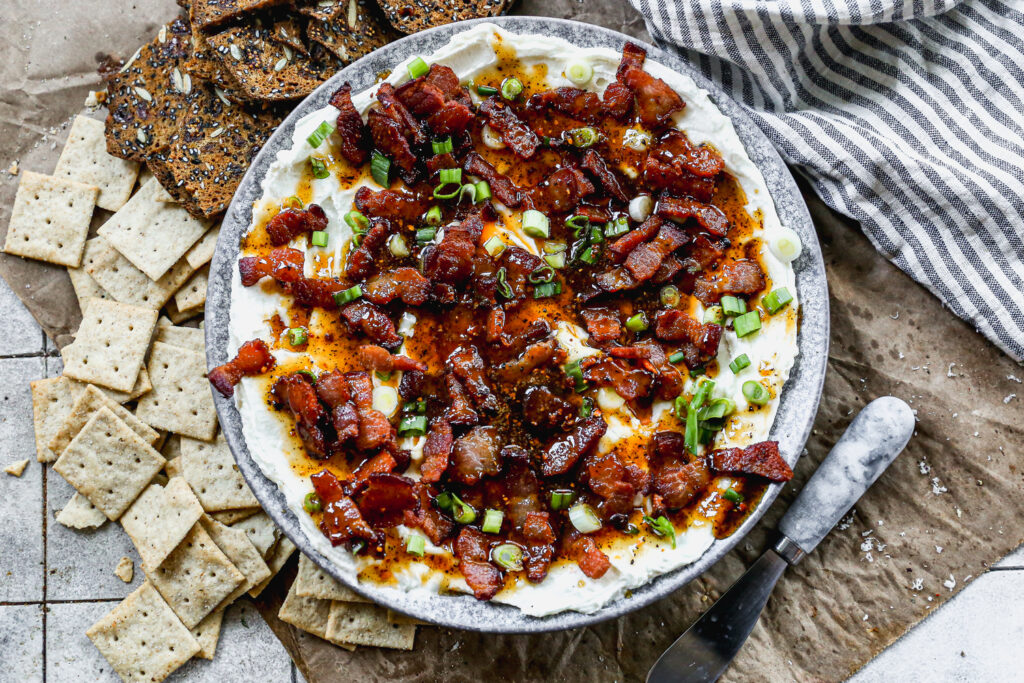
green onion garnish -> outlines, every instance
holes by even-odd
[[[692,453],[696,453],[699,442],[699,421],[697,415],[697,410],[692,405],[686,406],[686,420],[684,436],[684,441],[687,449]]]
[[[439,170],[439,179],[441,184],[454,183],[461,183],[462,175],[462,168],[448,168]]]
[[[565,226],[569,228],[573,231],[574,237],[579,237],[582,232],[590,228],[590,219],[587,215],[578,214],[570,217],[565,220]]]
[[[721,325],[725,323],[725,315],[722,306],[715,305],[717,306],[712,306],[706,309],[704,315],[704,323],[711,323]]]
[[[593,507],[585,503],[577,503],[569,509],[569,514],[570,520],[574,527],[581,533],[587,534],[599,530],[602,526],[601,521]]]
[[[793,299],[787,288],[783,287],[774,290],[761,299],[761,304],[770,315],[774,315],[790,303]]]
[[[730,368],[734,374],[738,374],[742,370],[750,366],[751,362],[747,354],[744,353],[732,360],[729,365]]]
[[[597,244],[602,243],[604,240],[603,230],[597,225],[591,227],[590,236],[591,242]]]
[[[417,57],[411,61],[408,66],[408,71],[412,79],[415,79],[425,75],[429,72],[429,67],[425,61],[420,57]]]
[[[593,68],[587,61],[576,61],[569,64],[565,71],[566,77],[575,85],[579,87],[583,86],[591,80],[593,76]]]
[[[308,339],[308,334],[306,328],[302,327],[295,327],[287,330],[288,339],[291,346],[300,346],[307,343]]]
[[[470,204],[475,204],[477,201],[476,195],[477,193],[475,184],[471,183],[463,184],[459,190],[457,202],[461,202],[464,198],[468,197]]]
[[[482,180],[475,183],[476,193],[476,202],[482,202],[492,198],[492,192],[488,182],[483,180]]]
[[[504,242],[499,237],[495,235],[484,242],[483,247],[492,258],[496,258],[505,250],[506,246]]]
[[[735,504],[741,503],[744,499],[742,495],[731,487],[729,487],[721,494],[722,498]]]
[[[413,532],[407,537],[406,546],[406,551],[411,554],[422,558],[425,554],[425,537],[418,533]]]
[[[727,398],[720,398],[712,401],[698,411],[698,418],[700,421],[711,420],[719,420],[731,414],[735,409],[735,403],[731,400]]]
[[[665,537],[669,537],[671,541],[671,546],[674,550],[676,546],[676,536],[675,527],[668,518],[662,515],[655,519],[645,515],[643,520],[657,536]]]
[[[565,267],[565,251],[557,253],[547,254],[543,258],[547,264],[556,269],[560,269]]]
[[[747,310],[746,303],[744,300],[734,296],[727,295],[721,297],[720,303],[725,315],[732,317],[744,314]]]
[[[486,533],[496,534],[500,532],[503,520],[504,514],[502,511],[491,509],[487,509],[484,514],[484,518],[482,523],[481,530]]]
[[[648,329],[649,325],[647,317],[645,313],[642,311],[633,315],[627,319],[626,326],[627,329],[635,333],[639,333]]]
[[[598,259],[599,251],[594,249],[594,247],[588,247],[579,255],[579,260],[590,265],[596,263]]]
[[[438,508],[447,513],[452,513],[454,506],[454,501],[455,495],[449,492],[443,492],[434,498],[434,501]]]
[[[422,397],[414,401],[406,402],[403,406],[403,411],[407,413],[415,413],[422,414],[426,412],[426,400]]]
[[[344,305],[361,297],[362,295],[361,285],[356,285],[349,289],[336,292],[333,294],[333,298],[336,304],[340,306]]]
[[[392,255],[397,258],[403,258],[409,256],[410,253],[406,242],[402,235],[395,233],[388,240],[388,248]]]
[[[505,267],[502,267],[497,270],[496,276],[498,284],[498,293],[505,298],[510,299],[514,298],[514,292],[507,281],[507,271]]]
[[[575,384],[575,391],[578,393],[582,393],[588,386],[584,378],[582,369],[581,369],[579,360],[575,360],[563,366],[563,370],[568,377],[574,380]]]
[[[690,402],[690,407],[696,410],[704,405],[713,390],[715,386],[715,382],[706,378],[698,384],[698,388]]]
[[[379,151],[373,150],[371,157],[371,175],[375,182],[384,187],[390,187],[390,160]]]
[[[369,228],[369,219],[359,211],[353,209],[346,213],[344,217],[345,222],[358,234],[365,233]]]
[[[316,492],[310,492],[305,495],[303,506],[306,511],[311,514],[317,513],[322,510],[322,502]]]
[[[667,285],[660,290],[659,295],[659,300],[662,305],[668,307],[676,307],[680,300],[680,291],[675,285]]]
[[[610,238],[621,236],[629,231],[629,226],[628,217],[620,215],[613,220],[605,224],[604,233],[605,237]]]
[[[752,310],[737,317],[733,321],[734,329],[738,337],[744,337],[758,331],[761,327],[760,313],[756,310]]]
[[[593,402],[591,398],[585,397],[582,401],[578,413],[580,418],[586,418],[590,417],[593,413]]]
[[[502,568],[508,571],[521,571],[523,568],[522,560],[523,556],[523,551],[519,546],[509,543],[505,543],[497,546],[491,551],[491,559]]]
[[[431,207],[430,207],[424,216],[424,222],[428,225],[434,227],[439,226],[442,221],[441,207],[436,205]]]
[[[301,209],[305,206],[301,199],[298,196],[294,195],[286,199],[282,204],[282,209]]]
[[[316,148],[336,129],[329,122],[324,121],[306,138],[311,147]]]
[[[435,155],[450,153],[453,151],[453,145],[450,135],[442,140],[435,140],[431,142],[432,150]]]
[[[536,285],[533,294],[534,298],[537,299],[552,297],[559,295],[562,291],[562,287],[561,283],[556,281],[557,282],[549,282]]]
[[[390,380],[394,373],[393,372],[389,372],[375,371],[375,375],[380,381],[385,382]]]
[[[477,88],[477,93],[482,96],[486,97],[491,96],[498,94],[499,90],[493,86],[485,85],[478,85]]]
[[[326,247],[328,244],[328,233],[324,231],[313,231],[311,234],[311,245],[317,247]]]
[[[766,405],[770,399],[770,393],[763,385],[755,381],[751,380],[745,382],[742,386],[742,393],[749,403],[757,405]]]
[[[324,179],[329,177],[330,173],[324,161],[316,157],[310,157],[310,165],[314,178],[319,179]]]
[[[439,199],[451,199],[459,195],[462,189],[462,185],[458,183],[441,183],[434,188],[433,193],[433,197]]]
[[[501,84],[500,91],[503,98],[510,100],[516,99],[523,91],[524,87],[522,82],[518,79],[514,77],[510,77],[503,80]]]
[[[572,490],[564,489],[551,491],[551,508],[556,511],[561,510],[568,509],[574,500],[575,494]]]
[[[677,364],[685,360],[685,353],[681,351],[678,351],[668,356],[668,360],[670,363]]]
[[[567,143],[576,148],[589,148],[599,140],[600,136],[596,128],[591,127],[582,127],[567,131],[562,135]]]
[[[412,415],[404,416],[401,420],[398,429],[398,436],[422,436],[426,434],[427,428],[427,417],[424,415]]]
[[[533,209],[528,209],[522,213],[522,227],[525,234],[535,238],[542,238],[547,239],[550,235],[550,225],[548,217],[540,211]]]
[[[474,508],[463,501],[455,494],[450,494],[452,502],[451,508],[454,519],[461,524],[469,524],[475,521],[477,514]]]
[[[429,227],[427,228],[421,228],[416,230],[415,235],[417,244],[423,245],[428,243],[435,239],[437,228]]]
[[[554,269],[549,266],[541,266],[530,273],[528,277],[529,282],[533,284],[538,284],[550,282],[553,280],[556,274]]]

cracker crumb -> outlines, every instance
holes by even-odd
[[[934,477],[931,481],[932,485],[932,493],[935,495],[940,495],[944,493],[948,492],[948,488],[943,485],[938,477]]]
[[[954,589],[956,585],[956,581],[954,575],[950,574],[948,579],[943,582],[943,586],[947,588],[950,592]]]
[[[6,474],[17,477],[20,477],[26,468],[29,462],[28,458],[9,464],[4,470]]]
[[[131,583],[134,575],[134,563],[129,557],[125,556],[120,559],[120,560],[114,570],[116,576],[126,583]]]
[[[1016,393],[1012,393],[1003,398],[1003,403],[1005,404],[1009,404],[1015,397],[1016,399]]]

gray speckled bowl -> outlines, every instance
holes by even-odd
[[[531,617],[510,606],[478,601],[467,595],[412,596],[401,591],[353,583],[312,547],[275,484],[264,476],[249,454],[236,405],[213,391],[220,422],[243,475],[264,508],[296,546],[336,578],[376,602],[417,618],[452,628],[501,633],[531,633],[580,627],[624,615],[669,594],[698,576],[729,552],[758,521],[779,493],[780,485],[771,485],[758,508],[731,537],[716,541],[697,562],[659,577],[593,613],[566,612],[541,618]],[[784,391],[772,434],[791,465],[798,459],[815,418],[825,372],[829,335],[828,298],[824,267],[816,235],[801,194],[779,155],[740,107],[679,56],[645,44],[650,58],[691,76],[698,85],[708,91],[721,110],[730,117],[751,158],[763,172],[782,222],[797,231],[804,243],[803,253],[795,263],[801,312],[799,356]],[[207,363],[211,368],[230,359],[227,351],[231,279],[241,239],[250,224],[252,204],[261,195],[260,184],[278,150],[290,144],[294,124],[303,116],[325,106],[334,90],[344,81],[351,82],[355,92],[374,84],[377,74],[387,70],[410,54],[429,54],[477,20],[450,25],[409,36],[386,46],[346,67],[300,103],[260,151],[242,182],[226,214],[211,269],[206,310]],[[582,46],[607,46],[619,51],[625,41],[633,39],[613,31],[573,21],[527,17],[503,17],[489,20],[513,32],[555,35]]]

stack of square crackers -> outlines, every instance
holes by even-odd
[[[160,681],[193,656],[213,658],[225,608],[243,594],[258,596],[296,550],[277,528],[247,486],[219,429],[207,373],[203,329],[175,324],[203,314],[207,272],[220,228],[190,215],[139,165],[106,154],[102,122],[77,116],[53,175],[23,172],[4,247],[8,253],[66,266],[82,309],[82,322],[72,343],[63,348],[64,375],[32,382],[37,460],[51,466],[77,490],[55,517],[70,528],[89,529],[118,521],[137,548],[146,581],[86,633],[124,681]],[[326,575],[305,557],[280,614],[283,621],[347,648],[362,645],[412,649],[416,626],[405,618],[368,603]],[[113,571],[130,583],[135,565],[123,557]],[[97,208],[110,213],[90,238],[90,228],[104,216]]]

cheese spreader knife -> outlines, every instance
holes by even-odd
[[[895,397],[882,397],[871,402],[859,413],[810,479],[779,522],[780,537],[725,594],[662,654],[647,676],[647,683],[692,683],[716,681],[729,665],[755,626],[773,588],[787,566],[794,565],[814,549],[905,447],[915,428],[915,417],[907,404]]]

